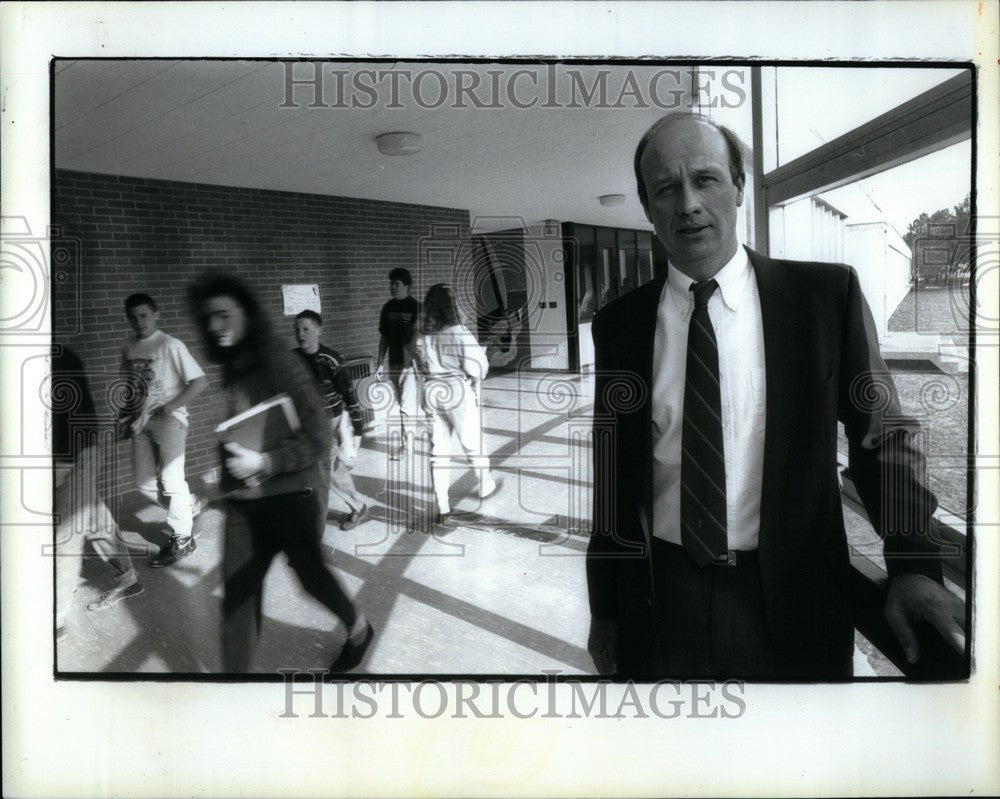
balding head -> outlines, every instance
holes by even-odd
[[[693,121],[707,125],[719,132],[727,146],[730,173],[734,183],[742,187],[745,183],[745,170],[742,144],[738,136],[729,128],[717,124],[709,118],[692,112],[674,112],[664,116],[647,129],[637,145],[634,157],[634,169],[639,197],[648,219],[649,213],[647,191],[641,168],[642,156],[651,139],[655,136],[668,134],[667,128],[674,123],[684,120]]]
[[[667,251],[671,264],[696,281],[710,278],[736,254],[739,241],[737,233],[738,208],[742,204],[744,177],[737,139],[701,117],[685,114],[668,116],[648,131],[636,155],[636,171],[647,217],[652,223],[659,239]]]

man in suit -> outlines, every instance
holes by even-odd
[[[695,114],[665,116],[648,130],[637,147],[634,162],[640,200],[669,256],[668,273],[601,309],[592,323],[596,351],[594,527],[586,561],[592,621],[588,648],[600,673],[639,676],[834,679],[852,676],[853,634],[849,585],[850,568],[837,473],[837,422],[843,421],[849,444],[850,471],[875,528],[882,537],[890,581],[886,615],[910,660],[920,657],[910,622],[927,619],[958,649],[964,650],[961,602],[943,587],[939,551],[932,529],[935,500],[920,481],[922,458],[911,442],[913,425],[902,416],[855,271],[846,265],[773,260],[739,246],[736,231],[745,178],[741,148],[735,134]]]

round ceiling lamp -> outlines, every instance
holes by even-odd
[[[625,203],[625,194],[607,194],[599,197],[599,203],[603,206],[619,206]]]
[[[375,140],[379,151],[386,155],[410,155],[420,152],[422,143],[422,136],[416,133],[408,132],[391,132],[377,136]]]

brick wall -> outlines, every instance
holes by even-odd
[[[397,265],[410,269],[414,276],[413,295],[420,298],[431,283],[452,279],[448,263],[421,264],[421,240],[431,236],[433,227],[453,228],[459,237],[468,236],[468,211],[335,197],[60,171],[54,175],[52,221],[66,237],[79,240],[79,272],[64,283],[53,281],[53,328],[76,331],[53,338],[72,347],[87,367],[98,412],[112,414],[105,395],[117,375],[119,350],[129,331],[123,312],[123,299],[135,290],[148,292],[159,304],[161,329],[185,342],[211,379],[209,389],[190,406],[187,470],[190,479],[217,465],[214,425],[222,418],[219,406],[220,371],[208,363],[185,305],[184,288],[204,271],[222,271],[242,276],[257,290],[291,349],[294,345],[290,317],[283,317],[281,283],[319,284],[324,324],[324,342],[346,355],[377,355],[379,310],[388,297],[387,271]],[[130,446],[119,444],[110,492],[131,488]]]

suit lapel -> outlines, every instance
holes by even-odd
[[[645,389],[645,399],[641,410],[639,452],[639,463],[651,465],[648,469],[643,469],[643,482],[641,496],[643,510],[647,515],[648,523],[652,525],[653,488],[652,471],[653,456],[652,439],[652,394],[654,383],[653,377],[655,342],[659,301],[666,279],[666,273],[651,282],[647,293],[643,295],[640,307],[636,315],[636,322],[640,328],[637,332],[638,339],[641,343],[639,377],[642,385]],[[651,531],[647,530],[647,537]]]
[[[664,275],[634,290],[625,300],[628,304],[628,312],[620,320],[621,328],[615,337],[615,355],[613,369],[622,371],[621,377],[629,383],[638,379],[635,389],[642,398],[642,403],[635,411],[620,420],[628,423],[618,430],[623,437],[623,455],[636,464],[648,464],[648,468],[635,470],[640,479],[636,496],[640,506],[650,513],[652,506],[652,437],[651,432],[654,343],[660,294],[666,279]]]
[[[760,521],[760,543],[766,547],[781,529],[780,518],[787,457],[792,447],[803,446],[797,421],[800,415],[802,381],[807,373],[804,361],[808,346],[804,305],[794,286],[791,278],[779,263],[747,249],[756,278],[760,297],[764,345],[766,381],[766,423]]]

